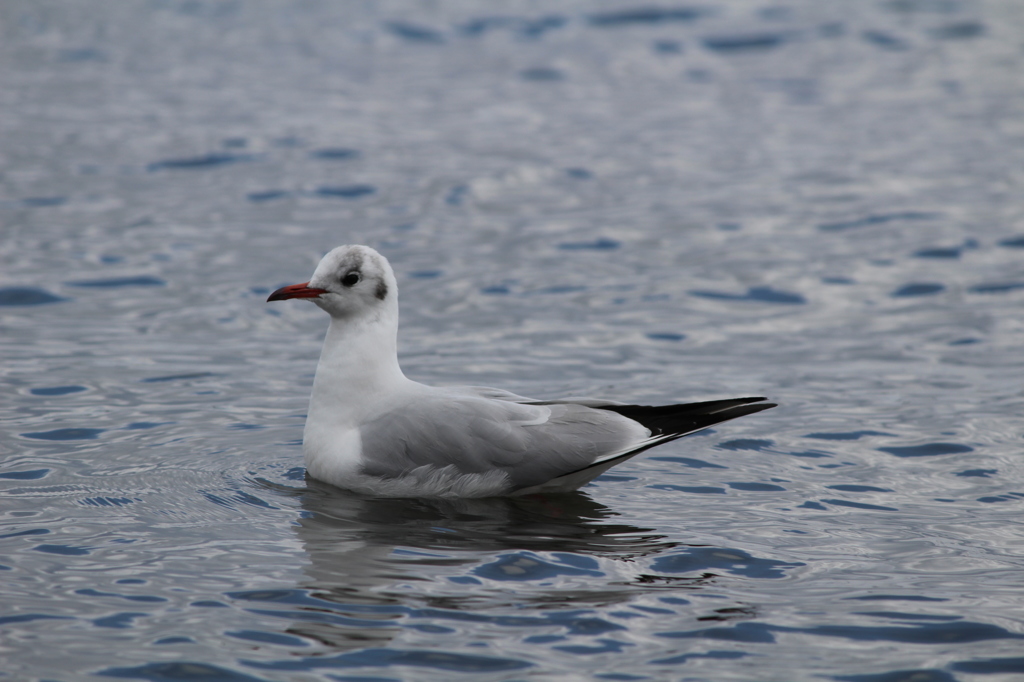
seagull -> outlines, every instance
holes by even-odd
[[[449,497],[474,498],[571,491],[578,489],[612,467],[648,449],[723,422],[777,406],[760,396],[673,405],[645,406],[591,398],[570,397],[556,400],[534,400],[499,389],[480,387],[432,387],[406,378],[400,367],[396,350],[399,312],[396,277],[386,258],[366,245],[344,245],[325,254],[308,282],[281,287],[266,300],[308,299],[330,315],[330,323],[316,371],[303,437],[303,450],[307,473],[314,479],[363,494],[382,497]]]

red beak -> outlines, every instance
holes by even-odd
[[[291,285],[280,288],[275,291],[268,297],[267,302],[297,298],[316,298],[328,291],[324,289],[312,288],[308,286],[309,282]]]

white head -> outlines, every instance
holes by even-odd
[[[375,318],[380,317],[385,311],[397,309],[397,282],[388,261],[372,248],[360,245],[346,245],[335,248],[323,257],[308,282],[283,287],[272,293],[267,300],[272,301],[306,297],[336,319]]]

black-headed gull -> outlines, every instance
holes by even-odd
[[[369,246],[351,245],[336,248],[323,257],[309,282],[279,288],[267,301],[306,298],[330,314],[331,320],[316,372],[302,443],[308,475],[336,486],[373,495],[393,497],[485,497],[575,490],[613,466],[647,449],[731,419],[776,407],[759,397],[659,406],[641,406],[588,398],[533,400],[498,389],[476,387],[436,388],[413,381],[404,376],[397,359],[398,304],[396,279],[387,260]]]

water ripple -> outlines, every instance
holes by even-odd
[[[892,0],[846,8],[804,0],[739,9],[722,1],[480,6],[423,2],[398,10],[375,3],[181,2],[74,7],[74,3],[0,3],[6,33],[0,312],[1,623],[6,641],[3,672],[11,679],[280,680],[517,679],[837,679],[877,682],[1019,676],[1021,436],[1019,299],[1022,285],[1017,159],[1024,30],[1004,3]],[[370,243],[390,258],[401,282],[400,358],[409,377],[435,385],[493,385],[538,398],[585,394],[645,405],[768,393],[780,408],[656,448],[607,472],[576,494],[464,501],[366,499],[306,479],[301,432],[326,318],[312,305],[265,306],[269,290],[308,277],[321,254],[341,243]]]

